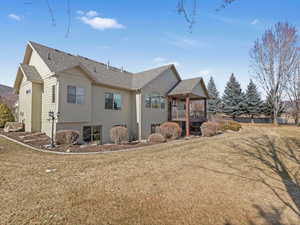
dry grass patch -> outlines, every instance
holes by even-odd
[[[150,146],[143,151],[79,156],[60,156],[33,152],[22,147],[0,139],[0,167],[0,220],[2,224],[67,224],[71,225],[80,224],[99,225],[104,224],[140,225],[153,224],[157,225],[173,224],[234,225],[285,224],[298,225],[299,199],[298,191],[300,178],[296,173],[300,166],[297,161],[299,156],[299,128],[289,127],[266,128],[249,126],[236,133],[227,133],[215,137],[173,142],[167,144]],[[269,163],[281,162],[288,174],[281,175],[282,170],[275,171],[263,160],[252,157],[259,155],[259,149],[265,158]],[[274,162],[272,155],[274,151],[279,155]],[[48,168],[52,172],[45,172]]]

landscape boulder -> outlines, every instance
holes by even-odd
[[[15,122],[6,122],[4,128],[4,132],[19,132],[24,130],[24,125],[23,123]]]
[[[65,144],[72,145],[77,144],[79,141],[80,135],[78,131],[74,130],[59,130],[61,131],[57,131],[55,137],[56,144],[61,145]]]
[[[158,133],[155,133],[151,134],[148,138],[148,142],[153,143],[162,143],[166,142],[166,140],[162,134]]]

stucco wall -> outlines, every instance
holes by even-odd
[[[151,131],[151,124],[160,124],[168,120],[168,110],[167,97],[165,100],[165,109],[163,109],[157,108],[159,109],[147,108],[145,106],[145,98],[147,94],[151,94],[153,92],[161,94],[161,95],[166,97],[168,92],[175,86],[178,81],[177,77],[172,70],[168,70],[154,80],[152,81],[142,89],[141,104],[141,135],[143,139],[147,138],[150,135]]]
[[[67,123],[74,122],[89,123],[92,119],[92,102],[91,104],[92,98],[91,99],[92,92],[92,88],[91,81],[78,69],[73,69],[63,72],[65,73],[58,74],[59,78],[59,107],[60,115],[59,122]],[[85,92],[85,98],[83,104],[75,104],[67,102],[67,85],[75,86],[78,88],[84,88]]]
[[[59,75],[59,91],[60,95],[59,100],[59,109],[61,116],[57,124],[57,130],[66,129],[74,129],[79,131],[82,136],[82,132],[83,126],[94,125],[102,125],[102,142],[105,143],[110,142],[109,132],[114,125],[125,124],[129,130],[130,136],[137,136],[136,114],[135,101],[135,93],[133,92],[111,88],[99,85],[93,85],[81,69],[72,69]],[[81,87],[85,89],[85,97],[84,104],[73,104],[67,103],[67,85],[72,85],[77,87]],[[118,93],[122,95],[122,110],[111,110],[105,109],[105,92]]]

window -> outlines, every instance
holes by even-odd
[[[151,134],[156,133],[158,128],[159,128],[160,124],[151,124]]]
[[[52,85],[52,103],[55,103],[56,95],[56,85]]]
[[[31,89],[27,89],[26,92],[26,94],[30,94],[31,93]]]
[[[78,88],[74,86],[68,86],[67,89],[67,103],[78,104],[84,104],[84,96],[85,98],[84,88]]]
[[[76,91],[76,103],[79,104],[84,104],[84,98],[85,94],[84,92],[84,88],[77,88]]]
[[[160,97],[160,103],[161,109],[165,109],[165,97],[161,96]]]
[[[83,129],[83,140],[88,143],[95,142],[101,142],[102,130],[102,126],[98,125],[100,126],[84,126]]]
[[[147,95],[145,99],[145,107],[147,108],[151,108],[151,96],[149,95]]]
[[[105,93],[105,109],[120,110],[121,110],[122,106],[122,98],[120,94],[110,93]]]
[[[145,107],[148,108],[154,108],[159,109],[157,108],[165,109],[165,98],[164,96],[160,96],[160,94],[154,93],[146,95],[145,100]]]
[[[160,96],[156,95],[152,96],[151,97],[151,107],[154,108],[160,108]]]

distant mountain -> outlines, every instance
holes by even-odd
[[[9,107],[13,107],[16,102],[17,102],[18,96],[13,92],[13,88],[8,86],[2,85],[0,83],[0,100],[7,104]]]

